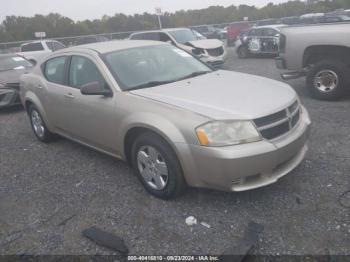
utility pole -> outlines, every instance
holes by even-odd
[[[162,25],[161,21],[162,11],[160,7],[156,7],[155,9],[157,17],[158,17],[159,28],[162,29]]]

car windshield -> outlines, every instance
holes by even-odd
[[[197,36],[195,34],[192,30],[188,29],[181,29],[183,30],[179,30],[171,31],[169,32],[176,41],[177,42],[181,44],[184,44],[188,42],[198,40]]]
[[[212,71],[210,68],[186,52],[171,45],[159,45],[155,46],[151,46],[127,49],[121,51],[117,51],[105,54],[105,62],[110,69],[116,80],[124,91],[132,90],[150,87],[178,81],[196,76],[202,74],[208,73]]]
[[[0,57],[0,71],[4,71],[16,69],[22,69],[34,66],[29,61],[22,57],[18,56],[7,56],[3,57]]]

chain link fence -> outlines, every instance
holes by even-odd
[[[85,43],[118,40],[126,39],[133,33],[147,30],[138,30],[140,31],[135,31],[119,32],[99,34],[87,35],[72,36],[66,37],[48,38],[44,38],[41,40],[56,40],[62,43],[67,47],[81,44]],[[0,43],[0,53],[15,53],[20,51],[20,45],[30,42],[37,41],[41,39],[33,39],[31,40],[11,42]],[[189,28],[200,31],[204,27],[223,28],[229,25],[229,23],[222,24],[218,24],[202,25],[190,26]],[[218,36],[218,38],[222,38],[222,36]],[[150,29],[146,31],[151,31]]]

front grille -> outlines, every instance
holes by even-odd
[[[295,101],[294,103],[285,109],[273,114],[263,117],[254,120],[254,122],[262,136],[262,137],[269,140],[277,138],[287,133],[292,129],[299,123],[300,117],[300,107],[298,101]]]
[[[271,115],[269,115],[265,117],[259,118],[254,120],[255,124],[260,127],[263,126],[265,126],[281,120],[287,117],[287,113],[286,110],[281,110],[283,111],[280,111]]]
[[[219,56],[223,55],[224,51],[223,47],[218,47],[220,48],[211,49],[207,49],[208,54],[211,56]]]

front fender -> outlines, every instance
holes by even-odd
[[[174,149],[176,152],[176,143],[186,143],[186,140],[184,136],[177,126],[172,123],[171,121],[164,117],[157,114],[146,112],[141,113],[135,113],[126,117],[120,124],[121,128],[120,132],[118,132],[118,148],[121,148],[121,155],[125,158],[124,146],[124,142],[127,132],[133,128],[145,128],[150,130],[156,133],[165,139]]]
[[[126,159],[126,153],[124,147],[124,141],[129,130],[133,128],[143,128],[148,129],[156,133],[160,136],[167,141],[174,151],[179,161],[183,171],[185,179],[188,185],[194,186],[198,185],[199,178],[199,174],[193,174],[193,170],[196,170],[195,164],[193,161],[190,150],[189,144],[194,144],[189,134],[185,135],[186,131],[180,129],[173,123],[168,119],[163,116],[157,114],[149,113],[144,113],[136,113],[125,118],[122,122],[121,126],[121,130],[118,135],[118,148],[121,149],[120,154],[122,158]],[[187,137],[188,139],[184,138]]]

